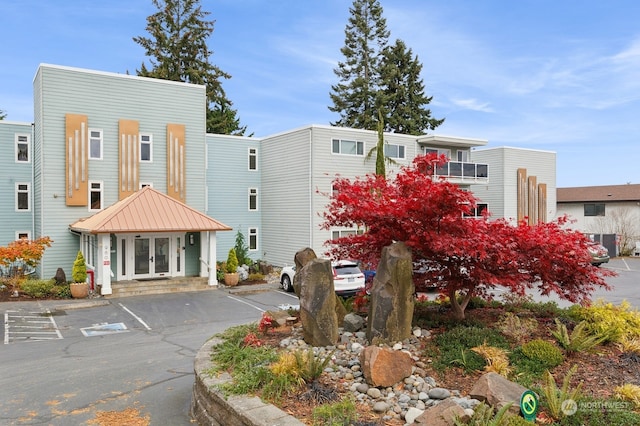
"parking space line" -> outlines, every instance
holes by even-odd
[[[120,303],[118,303],[121,308],[127,312],[132,316],[148,330],[152,330],[140,317],[135,314],[130,310],[126,307]]]
[[[234,300],[248,305],[252,307],[261,312],[265,312],[266,311],[262,309],[257,306],[250,303],[244,300],[231,296],[226,296],[229,298]]]
[[[16,311],[7,311],[4,316],[5,320],[4,344],[19,341],[32,341],[53,340],[64,339],[53,317],[49,311],[42,313],[20,314]]]

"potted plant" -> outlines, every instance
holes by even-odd
[[[83,255],[81,251],[79,251],[73,265],[72,272],[72,278],[73,282],[70,284],[70,288],[71,292],[73,298],[87,298],[89,291],[89,285],[86,281],[87,277],[87,270],[85,260]]]
[[[228,256],[226,263],[226,268],[224,278],[225,285],[230,286],[234,286],[238,284],[239,278],[237,271],[238,266],[238,262],[235,250],[235,248],[231,248],[229,251]]]

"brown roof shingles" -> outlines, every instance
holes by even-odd
[[[628,184],[624,185],[613,185],[597,186],[579,187],[557,188],[557,203],[586,202],[610,202],[633,201],[640,201],[640,184]]]
[[[71,230],[94,233],[121,233],[144,232],[175,232],[226,231],[232,228],[150,187],[145,187],[139,191],[97,213],[90,217],[78,220],[70,226]]]

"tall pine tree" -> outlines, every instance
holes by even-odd
[[[345,46],[341,48],[341,52],[344,56],[344,62],[339,62],[334,72],[339,79],[339,83],[331,87],[332,91],[330,95],[333,105],[329,109],[340,114],[340,119],[331,124],[337,126],[376,130],[377,126],[377,106],[376,101],[380,85],[380,75],[379,71],[383,50],[388,43],[389,32],[386,27],[386,21],[382,14],[383,10],[378,0],[355,0],[350,10],[351,15],[345,30]]]
[[[151,0],[159,11],[148,17],[146,30],[151,37],[134,37],[133,40],[145,49],[145,55],[150,58],[151,69],[147,68],[144,62],[137,74],[141,76],[206,85],[207,104],[206,125],[207,132],[223,134],[244,135],[247,126],[241,126],[236,110],[231,108],[232,103],[226,96],[220,80],[232,77],[210,62],[213,52],[207,47],[207,41],[214,29],[214,22],[204,19],[211,13],[202,11],[199,0]]]
[[[330,95],[333,105],[329,109],[340,114],[340,119],[331,125],[373,130],[378,130],[378,112],[381,111],[384,131],[418,135],[434,129],[445,120],[431,117],[431,111],[426,107],[433,98],[425,95],[425,87],[420,75],[423,66],[402,41],[397,40],[393,46],[388,46],[389,33],[379,0],[353,0],[353,5],[350,9],[351,15],[345,30],[345,46],[340,49],[345,58],[334,71],[340,80],[338,84],[332,86]]]
[[[425,87],[420,75],[422,66],[417,57],[412,55],[412,50],[408,49],[403,41],[397,39],[395,45],[385,48],[380,73],[383,84],[382,91],[384,101],[383,105],[386,111],[385,131],[414,135],[424,134],[428,130],[433,130],[444,122],[444,119],[436,119],[431,117],[431,110],[425,107],[431,102],[432,98],[425,95]]]

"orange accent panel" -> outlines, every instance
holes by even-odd
[[[547,222],[547,185],[541,182],[538,186],[538,222]]]
[[[527,212],[527,187],[526,176],[527,172],[525,168],[518,168],[517,171],[517,217],[518,223],[526,218]]]
[[[137,191],[139,188],[139,122],[135,120],[120,119],[119,122],[118,142],[119,158],[118,177],[119,187],[119,200],[123,199]]]
[[[88,118],[86,115],[70,114],[65,114],[65,149],[66,153],[65,176],[65,197],[67,206],[88,206]]]
[[[181,124],[167,124],[167,195],[186,204],[186,193],[185,170],[186,159],[185,142],[185,126]]]
[[[529,225],[533,225],[538,222],[537,213],[537,176],[529,176],[528,179],[528,221]]]

